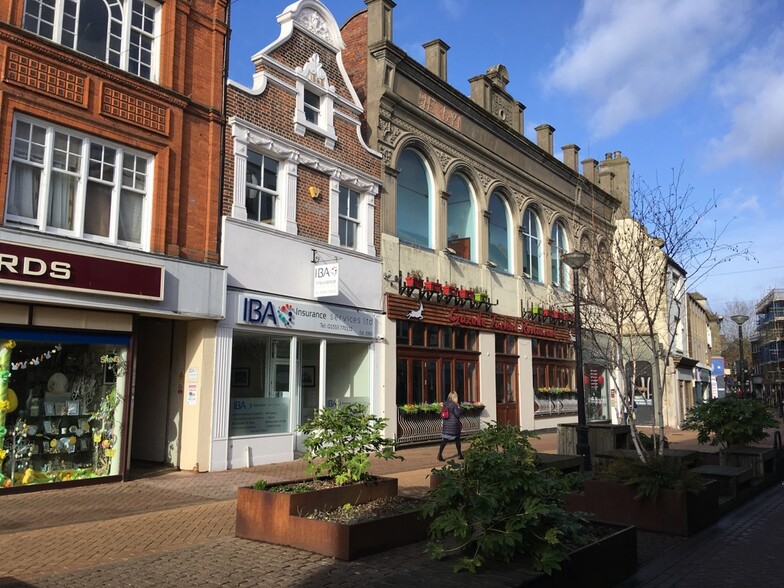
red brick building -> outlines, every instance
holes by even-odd
[[[193,440],[201,422],[208,419],[212,380],[212,362],[203,362],[224,309],[225,269],[218,265],[225,67],[229,2],[225,0],[11,0],[0,5],[0,342],[9,350],[0,359],[0,370],[11,374],[0,391],[0,414],[3,485],[9,487],[92,478],[115,479],[127,474],[132,460],[196,468],[201,458]]]
[[[280,36],[251,57],[256,69],[251,89],[229,81],[227,92],[226,167],[223,197],[222,263],[228,268],[226,318],[219,324],[216,348],[216,379],[209,469],[215,470],[292,459],[301,439],[295,429],[318,408],[341,402],[363,402],[377,413],[381,403],[380,341],[378,326],[381,315],[380,209],[375,200],[380,187],[381,157],[366,145],[360,133],[363,109],[343,66],[343,38],[331,12],[317,0],[302,0],[289,6],[279,17]]]

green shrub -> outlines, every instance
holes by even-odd
[[[334,408],[325,408],[316,412],[314,416],[297,429],[306,435],[304,442],[305,450],[303,457],[308,463],[308,472],[315,476],[326,475],[333,479],[339,485],[370,479],[371,454],[384,459],[404,459],[395,454],[392,440],[382,436],[387,419],[368,413],[366,405],[358,403],[347,403]]]
[[[662,489],[672,489],[679,492],[699,493],[705,486],[705,481],[702,477],[691,470],[680,461],[672,458],[649,455],[646,462],[636,459],[613,459],[595,472],[596,478],[615,482],[635,487],[636,491],[635,498],[656,501]]]
[[[647,451],[654,451],[654,435],[648,435],[638,429],[637,432],[639,440],[643,448]],[[663,436],[662,441],[665,449],[669,447],[669,441],[666,436]]]
[[[724,449],[730,446],[744,446],[761,441],[769,435],[765,429],[778,427],[778,423],[765,405],[754,400],[739,398],[735,396],[725,396],[721,398],[711,399],[690,409],[683,424],[684,429],[698,431],[697,441],[702,444],[719,445]]]
[[[568,557],[568,552],[584,535],[581,531],[585,522],[579,515],[567,512],[563,507],[562,495],[579,488],[582,482],[579,474],[565,475],[554,469],[537,470],[535,451],[529,441],[530,433],[517,428],[493,423],[475,435],[462,463],[452,462],[432,472],[441,477],[442,482],[430,495],[422,514],[434,517],[429,528],[429,551],[436,560],[457,553],[454,571],[465,569],[474,572],[487,558],[508,561],[523,553],[531,556],[534,568],[549,574],[560,567],[560,563]]]

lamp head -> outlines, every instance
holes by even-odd
[[[588,261],[590,257],[588,253],[576,250],[566,253],[561,256],[562,261],[571,268],[577,270],[583,267]]]
[[[740,326],[744,324],[749,318],[747,315],[734,315],[730,317],[732,321],[733,321]]]

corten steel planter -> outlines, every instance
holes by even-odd
[[[568,561],[562,563],[562,569],[553,573],[551,576],[541,575],[530,581],[524,582],[523,586],[540,588],[545,587],[578,586],[582,588],[602,588],[616,585],[633,574],[637,567],[637,539],[635,526],[619,526],[597,521],[598,525],[617,526],[617,530],[597,541],[571,552]]]
[[[282,544],[347,561],[426,539],[429,520],[421,519],[419,510],[354,524],[345,524],[319,520],[313,520],[298,516],[289,516],[288,539]]]
[[[586,480],[584,490],[576,493],[570,493],[564,496],[566,510],[586,512],[597,519],[618,524],[633,525],[640,529],[673,535],[688,536],[714,523],[719,517],[719,485],[714,481],[708,481],[704,490],[697,494],[685,492],[680,493],[669,489],[662,490],[655,501],[644,499],[635,499],[636,489],[632,486],[600,480]]]
[[[397,496],[398,482],[397,478],[386,478],[378,477],[373,481],[319,489],[313,491],[300,493],[273,492],[245,487],[238,488],[235,534],[237,537],[286,545],[290,545],[289,540],[291,519],[297,515],[309,514],[316,510],[329,510],[348,504],[363,504],[379,498],[392,497]]]

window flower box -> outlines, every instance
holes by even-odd
[[[409,288],[416,289],[422,289],[423,285],[422,273],[416,270],[408,273],[404,280],[405,286]]]
[[[442,290],[442,285],[437,281],[432,281],[426,278],[423,283],[423,287],[424,291],[436,293],[440,293]]]
[[[450,296],[454,296],[458,293],[456,287],[450,284],[443,284],[441,287],[441,294],[445,297]]]

